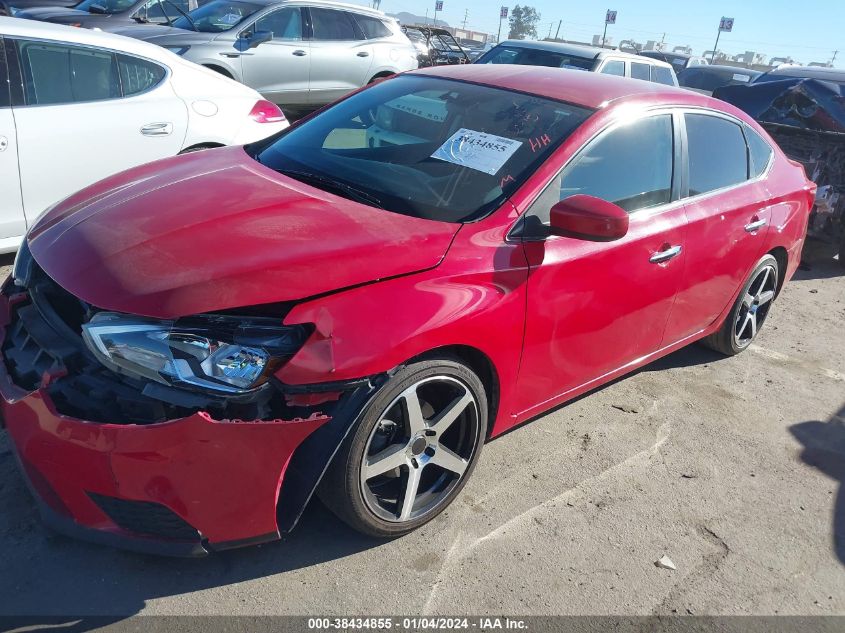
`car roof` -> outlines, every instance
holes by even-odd
[[[4,36],[46,39],[68,43],[99,47],[137,55],[153,59],[162,60],[167,51],[156,45],[136,39],[97,30],[80,28],[40,21],[9,17],[0,17],[0,31]],[[171,58],[167,57],[168,63],[175,63]],[[178,60],[182,60],[178,56],[174,56]]]
[[[733,114],[735,109],[718,101],[690,91],[658,83],[585,71],[538,66],[495,64],[466,64],[432,67],[412,71],[407,74],[439,77],[458,80],[532,94],[593,109],[598,109],[620,101],[699,106],[720,110],[726,105]]]
[[[728,72],[744,74],[754,77],[761,75],[762,72],[747,68],[724,65],[707,65],[705,66],[697,66],[684,69],[682,72],[692,71],[701,72],[715,71],[718,72]]]
[[[596,59],[609,56],[629,59],[652,65],[657,65],[671,68],[671,64],[648,57],[644,59],[640,55],[629,53],[616,49],[609,49],[591,46],[556,42],[516,40],[505,40],[499,45],[561,53],[565,55],[581,56],[590,59]]]
[[[845,82],[845,71],[837,68],[814,67],[798,66],[783,66],[764,73],[767,75],[783,75],[790,77],[810,78],[838,82]]]
[[[287,4],[306,5],[310,6],[340,9],[351,11],[362,14],[367,14],[384,19],[388,17],[383,11],[361,5],[335,1],[336,0],[244,0],[242,1],[265,6]]]

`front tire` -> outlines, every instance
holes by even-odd
[[[718,331],[702,340],[702,343],[714,350],[729,356],[735,355],[747,349],[756,337],[766,319],[777,292],[780,271],[777,260],[768,253],[758,263],[749,277],[724,323]]]
[[[487,432],[488,410],[484,385],[473,371],[456,359],[446,357],[412,363],[398,370],[373,398],[333,461],[320,486],[319,497],[337,516],[358,531],[375,537],[393,537],[405,534],[430,521],[446,508],[460,492],[476,465]]]

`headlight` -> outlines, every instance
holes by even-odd
[[[83,326],[83,337],[88,347],[104,365],[117,372],[176,386],[191,386],[226,393],[245,393],[261,386],[277,368],[295,354],[305,341],[310,331],[307,326],[279,326],[277,319],[261,318],[246,319],[226,316],[205,316],[176,321],[162,321],[102,311]]]
[[[27,239],[24,238],[14,260],[13,271],[13,279],[17,285],[26,288],[28,287],[30,282],[33,268],[33,259],[29,248]]]
[[[185,54],[190,48],[190,46],[164,46],[162,47],[180,56]]]

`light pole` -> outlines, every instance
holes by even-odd
[[[604,31],[602,38],[602,43],[601,45],[603,49],[605,45],[607,28],[608,24],[615,24],[617,15],[617,11],[613,10],[607,10],[605,22]]]

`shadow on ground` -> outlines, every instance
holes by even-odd
[[[845,405],[827,421],[809,421],[790,426],[790,432],[804,447],[800,457],[805,463],[817,469],[840,484],[832,513],[832,523],[833,549],[840,562],[845,566]]]

